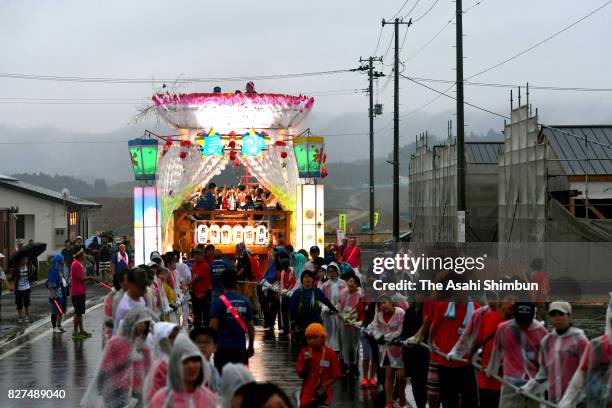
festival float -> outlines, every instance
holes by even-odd
[[[325,175],[324,137],[311,135],[307,125],[308,116],[313,106],[314,98],[302,95],[221,93],[155,94],[152,98],[156,114],[177,132],[174,136],[158,136],[146,131],[147,137],[130,140],[128,144],[136,182],[134,189],[134,244],[136,265],[148,261],[150,252],[176,250],[186,253],[199,244],[213,244],[224,253],[233,255],[236,244],[243,242],[252,253],[266,257],[273,246],[291,244],[297,248],[308,248],[313,245],[324,246],[324,187],[318,180]],[[283,210],[243,211],[219,210],[206,211],[185,204],[189,198],[206,187],[211,180],[228,166],[245,166],[246,171],[275,196]]]

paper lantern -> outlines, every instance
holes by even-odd
[[[256,245],[266,245],[268,241],[268,231],[265,225],[258,225],[256,229]]]
[[[253,226],[247,225],[244,229],[244,243],[247,245],[253,245],[253,244],[255,240],[255,231]]]
[[[219,244],[220,242],[221,237],[220,226],[215,224],[216,225],[211,225],[209,229],[209,242],[214,245]]]
[[[233,242],[236,244],[243,242],[243,238],[244,228],[240,225],[235,225],[233,228]]]
[[[231,244],[233,235],[231,226],[226,224],[222,226],[220,232],[221,236],[220,241],[222,245],[227,245]]]
[[[128,144],[132,165],[136,180],[155,180],[157,171],[158,147],[158,141],[155,139],[146,139],[138,138],[129,141]]]
[[[208,242],[209,232],[209,228],[206,224],[202,224],[197,227],[196,234],[196,242],[199,244],[205,244]]]
[[[299,178],[311,178],[320,177],[321,173],[321,168],[323,160],[324,151],[324,138],[320,136],[307,136],[303,137],[297,137],[293,139],[293,146],[298,168]]]
[[[284,151],[280,153],[280,157],[283,159],[287,158],[288,155],[287,152]]]

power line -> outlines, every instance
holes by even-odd
[[[383,32],[383,27],[381,26],[377,43],[375,50],[372,55],[376,55],[379,48]]]
[[[406,0],[402,5],[400,8],[389,20],[396,18],[401,12],[410,0]],[[418,5],[418,0],[417,3]]]
[[[435,0],[429,9],[428,9],[420,16],[414,19],[413,23],[415,23],[419,21],[429,14],[439,1],[440,0]]]
[[[512,56],[490,67],[476,73],[464,79],[468,80],[475,77],[490,71],[515,59],[523,55],[545,43],[571,28],[601,10],[607,6],[612,3],[612,0],[610,0],[605,3],[589,13],[567,26],[553,34],[549,36],[535,44]]]
[[[335,70],[269,75],[259,75],[228,77],[202,77],[180,78],[128,78],[106,77],[63,76],[32,74],[24,74],[0,72],[0,78],[13,79],[64,82],[92,83],[135,84],[170,83],[184,84],[191,83],[211,83],[234,82],[253,80],[261,80],[284,79],[298,78],[339,74],[352,72],[357,69],[339,69]]]
[[[529,90],[569,91],[584,92],[612,92],[612,88],[601,88],[579,87],[544,86],[539,86],[529,83]],[[524,85],[510,84],[496,83],[476,82],[464,81],[464,84],[474,86],[485,87],[506,88],[511,89],[520,87]],[[446,84],[455,83],[455,81],[411,76],[411,78],[418,81],[436,83],[442,83]]]

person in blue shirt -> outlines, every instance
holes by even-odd
[[[228,270],[232,269],[232,266],[227,258],[225,258],[220,250],[215,250],[214,257],[215,259],[209,263],[209,267],[211,276],[212,286],[212,299],[216,298],[224,292],[223,284],[221,280],[223,273]]]
[[[129,269],[130,262],[130,258],[126,250],[126,244],[121,244],[118,251],[113,254],[111,262],[111,269],[113,274],[118,273],[126,269]]]
[[[304,270],[300,276],[301,286],[294,291],[290,301],[289,309],[290,311],[290,324],[292,335],[292,339],[302,346],[306,345],[304,333],[307,326],[312,323],[322,323],[321,312],[321,303],[328,307],[331,313],[338,313],[338,311],[320,289],[313,286],[314,278],[313,272],[309,270]]]
[[[202,191],[202,195],[198,202],[196,206],[197,209],[209,210],[215,210],[217,202],[216,198],[217,194],[217,187],[215,183],[211,182],[208,186],[208,192],[204,188]]]
[[[254,355],[254,337],[255,333],[252,308],[247,298],[235,292],[237,281],[236,273],[232,268],[224,272],[221,278],[225,293],[213,300],[210,311],[210,327],[218,332],[218,348],[214,355],[215,366],[221,374],[223,366],[228,363],[240,363],[248,366],[248,359]],[[233,308],[237,315],[233,314],[226,302]],[[248,348],[245,337],[248,333]]]

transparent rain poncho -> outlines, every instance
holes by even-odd
[[[231,401],[234,394],[241,386],[255,381],[253,376],[245,365],[236,363],[228,363],[222,368],[221,390],[220,394],[223,408],[231,408]]]
[[[176,323],[162,322],[154,323],[153,330],[153,361],[152,366],[144,382],[143,394],[146,401],[150,400],[158,389],[163,388],[166,384],[169,358],[171,351],[171,345],[169,337],[175,328],[179,327]]]
[[[217,399],[214,393],[203,385],[210,382],[212,377],[212,370],[210,364],[202,355],[199,350],[186,334],[179,333],[172,348],[168,365],[167,385],[158,391],[147,405],[150,408],[188,408],[194,407],[202,408],[215,407]],[[183,362],[194,357],[199,358],[202,364],[201,372],[194,391],[188,392],[185,384]]]
[[[594,339],[588,344],[578,369],[574,375],[563,398],[558,406],[562,408],[566,408],[575,407],[578,402],[585,400],[587,408],[606,408],[612,406],[612,293],[611,291],[606,317],[606,323],[605,334]]]
[[[107,343],[91,383],[81,402],[81,406],[100,408],[130,408],[142,406],[142,381],[150,369],[151,361],[151,351],[145,344],[144,339],[136,336],[136,328],[139,323],[146,323],[151,324],[153,320],[150,310],[143,307],[136,307],[128,312],[124,318],[118,335],[112,337]]]

